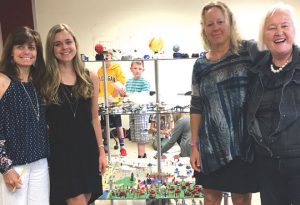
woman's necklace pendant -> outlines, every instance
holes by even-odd
[[[22,82],[21,81],[21,85],[23,89],[24,90],[26,95],[28,98],[34,112],[37,120],[38,122],[40,118],[40,116],[39,103],[37,93],[35,89],[34,85],[32,85],[33,87],[34,95],[36,102],[36,110],[33,102],[33,101],[30,96],[28,92]]]
[[[75,120],[76,118],[77,111],[78,105],[78,100],[76,97],[74,100],[72,90],[68,90],[68,88],[63,85],[62,88],[63,95],[64,95],[67,101],[68,105],[69,106],[74,118]]]

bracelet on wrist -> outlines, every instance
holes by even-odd
[[[189,145],[192,147],[199,145],[197,143],[193,143],[189,142]]]
[[[99,148],[104,147],[102,148],[106,147],[102,144],[98,145]]]
[[[7,175],[7,174],[13,170],[12,168],[8,170],[3,173],[3,176]]]

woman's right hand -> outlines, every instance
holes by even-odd
[[[7,186],[7,187],[13,191],[15,191],[15,189],[17,189],[21,188],[22,184],[22,181],[19,174],[13,169],[9,171],[7,172],[9,173],[4,174],[3,177],[5,182]]]
[[[104,175],[105,171],[106,173],[107,162],[105,154],[105,150],[103,149],[100,153],[99,157],[98,161],[99,159],[99,171],[101,175]]]
[[[201,165],[200,167],[201,163],[200,156],[197,146],[191,146],[190,162],[190,163],[192,167],[195,171],[200,172],[201,170]]]

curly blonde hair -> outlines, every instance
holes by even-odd
[[[241,42],[241,39],[237,28],[236,21],[232,12],[225,3],[218,1],[216,2],[210,2],[203,6],[205,7],[202,8],[201,17],[201,23],[202,29],[201,34],[204,45],[204,48],[209,49],[211,48],[211,45],[205,34],[204,27],[205,19],[205,15],[208,10],[215,7],[220,9],[224,15],[227,19],[229,23],[230,29],[230,47],[233,53],[238,54],[238,50],[240,46]]]

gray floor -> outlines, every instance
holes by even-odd
[[[148,202],[147,204],[145,200],[117,200],[113,201],[109,200],[97,200],[94,205],[161,205],[169,204],[176,205],[188,204],[188,205],[192,204],[192,200],[191,199],[187,199],[183,201],[179,199],[177,202],[175,200],[171,200],[167,203],[164,203],[160,201],[156,201],[153,203]],[[136,158],[137,156],[137,144],[130,141],[126,139],[125,142],[126,147],[128,156],[126,157],[132,158]],[[253,194],[252,199],[252,205],[261,205],[260,201],[260,197],[259,194]],[[152,148],[149,143],[146,147],[146,151],[148,156],[150,157],[155,155],[156,151],[152,149]],[[112,155],[119,154],[119,150],[114,150],[113,147],[115,145],[114,141],[111,141],[111,151]],[[195,201],[197,205],[201,205],[199,200],[204,201],[201,199],[196,199]],[[228,201],[228,205],[232,205],[231,199],[229,197]],[[224,203],[224,199],[222,203],[223,205]]]

